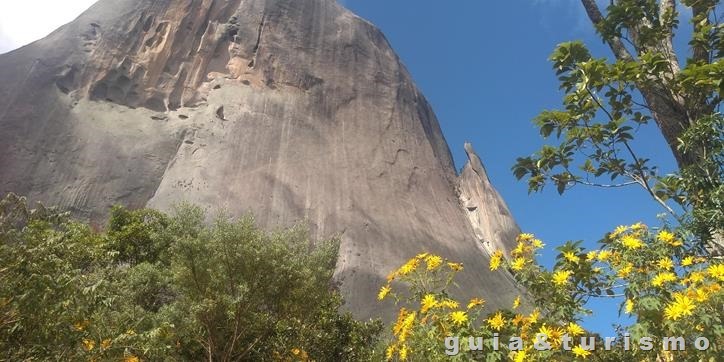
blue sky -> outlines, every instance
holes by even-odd
[[[609,57],[610,51],[595,34],[578,0],[441,1],[435,0],[346,0],[344,5],[381,28],[434,108],[459,169],[466,160],[462,143],[471,141],[484,162],[492,181],[507,202],[522,229],[536,234],[550,246],[542,261],[550,267],[555,254],[549,250],[567,240],[585,240],[590,246],[616,226],[640,221],[653,225],[659,224],[656,215],[664,211],[640,188],[608,190],[577,187],[560,197],[552,187],[541,194],[528,194],[526,183],[517,181],[510,170],[517,157],[529,155],[545,143],[531,121],[541,110],[560,107],[562,95],[558,90],[558,83],[548,58],[557,43],[573,40],[584,40],[596,57]],[[658,130],[652,125],[641,133],[634,143],[637,151],[654,161],[665,171],[675,170],[674,159]],[[618,302],[605,301],[590,304],[599,314],[584,321],[584,326],[605,335],[613,335],[612,323],[624,321],[618,317]]]

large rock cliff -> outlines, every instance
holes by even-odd
[[[342,242],[336,274],[349,309],[359,317],[390,316],[394,306],[376,303],[375,296],[386,275],[409,257],[423,251],[434,252],[467,265],[460,278],[459,296],[485,295],[491,307],[507,306],[518,292],[509,275],[487,270],[489,247],[508,249],[518,229],[505,204],[488,180],[478,156],[467,146],[470,161],[459,178],[434,113],[379,29],[330,0],[101,0],[79,18],[32,45],[0,56],[0,192],[13,192],[66,208],[78,216],[100,224],[113,204],[170,209],[176,202],[189,201],[213,210],[224,209],[235,215],[252,212],[262,226],[277,227],[301,221],[308,223],[316,237],[340,236]]]

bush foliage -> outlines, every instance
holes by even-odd
[[[54,360],[141,361],[187,360],[200,361],[277,360],[281,361],[310,360],[328,361],[369,359],[380,328],[379,323],[361,323],[338,311],[342,301],[331,283],[337,252],[337,242],[333,240],[313,243],[301,226],[272,233],[260,231],[249,216],[236,220],[221,216],[208,226],[202,210],[189,206],[180,207],[172,216],[153,210],[130,210],[118,207],[112,210],[107,231],[95,233],[86,225],[41,205],[31,211],[23,199],[10,194],[0,202],[0,342],[1,360]]]

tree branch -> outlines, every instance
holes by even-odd
[[[582,184],[588,186],[604,188],[617,188],[624,187],[632,185],[638,185],[639,183],[635,181],[631,181],[618,184],[602,184],[589,182],[587,181],[577,180],[576,183]]]
[[[613,37],[607,40],[609,46],[618,60],[626,61],[633,60],[632,56],[619,37]],[[596,27],[605,20],[595,0],[581,0],[581,2],[584,7],[589,18]]]

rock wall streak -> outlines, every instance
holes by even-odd
[[[11,191],[70,209],[77,215],[100,223],[113,203],[169,209],[179,201],[189,201],[217,211],[221,207],[236,215],[252,211],[261,225],[276,227],[306,220],[317,237],[338,236],[343,240],[336,273],[349,309],[361,317],[392,316],[393,306],[377,304],[375,295],[388,272],[422,250],[438,253],[467,265],[460,279],[460,296],[487,295],[490,307],[507,306],[517,292],[508,275],[488,272],[488,256],[481,240],[506,248],[518,230],[505,205],[482,172],[480,160],[470,151],[470,162],[458,181],[448,147],[434,113],[380,31],[331,0],[101,0],[79,18],[42,40],[0,58],[0,191]]]

